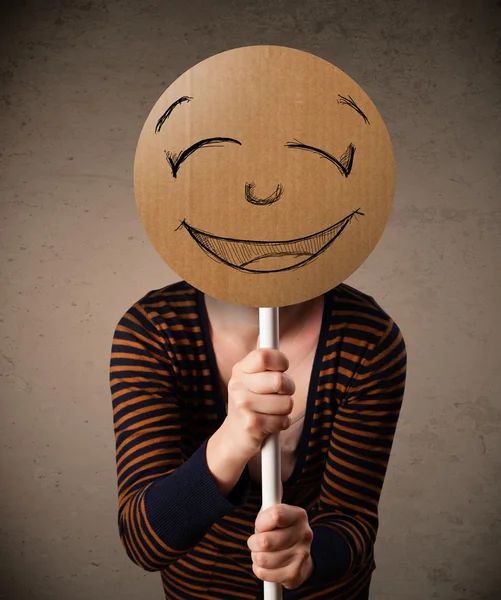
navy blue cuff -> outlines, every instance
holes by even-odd
[[[313,573],[306,583],[310,584],[334,582],[338,579],[342,578],[348,571],[351,565],[351,551],[347,542],[343,536],[332,529],[321,525],[321,524],[311,526],[314,535],[310,552],[314,565]]]
[[[172,549],[183,550],[193,547],[216,521],[246,503],[250,487],[250,478],[247,466],[234,488],[226,498],[220,493],[208,468],[206,457],[207,439],[194,454],[171,474],[156,481],[147,489],[144,499],[147,519],[157,536]]]

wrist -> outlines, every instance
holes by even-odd
[[[256,451],[250,450],[243,445],[242,442],[243,436],[238,434],[235,435],[235,431],[230,422],[226,419],[215,433],[218,443],[221,448],[221,450],[227,457],[235,462],[242,463],[244,467],[256,453]]]
[[[225,431],[222,425],[211,437],[207,443],[206,458],[208,470],[213,478],[219,491],[223,496],[227,497],[238,481],[248,461],[246,457],[242,456],[234,449],[228,436],[225,435]]]

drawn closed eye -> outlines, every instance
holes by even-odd
[[[217,137],[200,140],[185,150],[177,153],[174,153],[169,151],[165,151],[166,158],[171,168],[173,177],[176,178],[180,165],[192,154],[197,150],[204,147],[221,147],[221,144],[226,143],[233,143],[241,145],[239,141],[232,138]]]
[[[295,139],[295,142],[288,142],[285,144],[287,147],[305,150],[318,154],[322,157],[327,159],[337,167],[341,174],[347,177],[351,172],[353,164],[355,150],[355,146],[350,143],[345,151],[339,159],[336,158],[332,155],[322,150],[312,146],[304,144]]]

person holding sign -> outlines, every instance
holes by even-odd
[[[359,86],[335,66],[311,54],[277,46],[254,46],[226,51],[201,62],[179,77],[161,96],[145,122],[135,155],[135,190],[139,214],[154,247],[183,280],[145,295],[120,318],[113,339],[110,372],[116,445],[120,538],[130,559],[147,571],[160,571],[166,599],[298,599],[363,600],[368,598],[378,523],[378,505],[403,398],[406,373],[406,351],[400,328],[372,297],[343,283],[371,253],[381,236],[392,208],[395,178],[393,154],[388,133],[375,106]],[[280,498],[270,506],[260,502],[269,482],[263,477],[268,459],[263,452],[272,439],[278,443]],[[263,307],[280,307],[279,344],[264,344],[259,321]]]

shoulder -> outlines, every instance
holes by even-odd
[[[141,308],[145,312],[152,318],[174,312],[180,315],[189,311],[193,312],[197,302],[195,289],[185,281],[179,281],[162,288],[150,291],[137,301],[134,305]]]
[[[400,328],[393,318],[389,315],[373,297],[344,283],[330,291],[332,311],[330,316],[331,320],[330,328],[345,336],[349,336],[360,348],[364,354],[372,352],[391,341],[396,341],[404,347],[403,335]]]
[[[126,324],[135,329],[140,329],[162,337],[169,337],[174,331],[185,329],[198,313],[197,290],[183,280],[161,288],[149,291],[133,304],[124,314],[119,321],[118,326]]]
[[[363,392],[367,397],[374,399],[375,390],[385,390],[385,394],[391,394],[401,399],[405,383],[407,366],[407,352],[401,330],[395,321],[379,304],[373,297],[342,283],[332,291],[332,311],[330,329],[334,332],[331,343],[337,351],[338,357],[340,382],[344,385],[345,393],[358,394]]]

